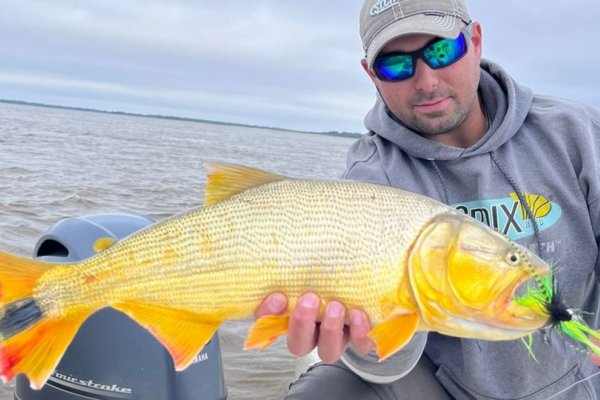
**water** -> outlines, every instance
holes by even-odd
[[[345,154],[354,139],[281,131],[68,110],[0,103],[0,249],[23,255],[31,255],[36,241],[43,232],[61,218],[99,212],[127,211],[141,213],[157,220],[202,204],[204,181],[204,161],[222,161],[254,166],[290,176],[317,178],[338,178],[345,167]],[[273,399],[282,397],[294,375],[294,360],[285,350],[285,338],[260,354],[240,350],[250,322],[227,322],[219,331],[227,386],[230,400]],[[0,400],[12,399],[12,387],[0,384]]]

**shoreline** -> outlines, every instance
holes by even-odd
[[[333,131],[321,132],[305,131],[276,127],[265,126],[228,122],[208,120],[194,118],[173,116],[166,115],[150,114],[132,113],[120,111],[112,111],[90,108],[67,106],[41,103],[6,99],[0,99],[0,103],[18,105],[40,107],[68,110],[87,112],[138,117],[190,122],[194,122],[217,125],[241,127],[254,128],[296,133],[315,134],[339,137],[356,138],[362,137],[362,133]]]

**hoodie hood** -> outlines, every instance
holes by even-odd
[[[401,124],[393,116],[379,95],[373,108],[365,117],[365,128],[392,142],[414,157],[431,160],[452,160],[462,157],[469,157],[494,151],[516,134],[526,118],[532,102],[533,95],[530,89],[518,84],[498,65],[488,60],[482,59],[479,92],[485,106],[490,122],[490,127],[481,139],[471,147],[465,149],[446,145],[425,138]]]
[[[366,119],[367,127],[372,131],[356,141],[349,150],[344,178],[392,186],[440,200],[489,226],[530,249],[559,269],[556,278],[562,300],[571,307],[590,312],[585,318],[594,329],[600,327],[600,256],[597,239],[600,235],[600,110],[575,102],[544,96],[533,96],[529,90],[518,85],[495,64],[482,60],[479,92],[491,120],[490,130],[476,143],[467,150],[446,146],[422,137],[398,123],[386,113],[385,105],[379,100]],[[568,389],[560,399],[600,399],[600,379],[591,379],[598,370],[585,353],[573,350],[554,330],[548,330],[550,336],[534,335],[535,362],[520,341],[499,342],[462,340],[432,333],[427,334],[425,353],[433,365],[439,366],[435,376],[452,398],[541,400]],[[417,362],[424,337],[409,342],[407,351],[403,350],[383,363],[344,355],[343,361],[366,380],[393,382],[412,369]],[[372,244],[377,247],[378,237],[372,237]]]

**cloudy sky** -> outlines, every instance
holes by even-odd
[[[61,105],[150,114],[158,114],[313,131],[363,131],[363,116],[373,103],[374,91],[360,64],[362,50],[358,33],[358,14],[362,0],[2,0],[0,19],[0,98]],[[482,23],[484,34],[484,56],[501,63],[515,78],[538,92],[576,99],[600,107],[600,23],[600,0],[469,0],[471,16]]]

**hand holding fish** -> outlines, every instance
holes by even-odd
[[[368,316],[362,311],[358,309],[351,309],[348,313],[343,304],[333,300],[327,304],[323,315],[319,321],[318,317],[321,300],[316,294],[308,292],[298,299],[297,305],[291,314],[288,330],[288,348],[293,355],[304,356],[317,347],[319,356],[324,362],[332,363],[338,360],[346,348],[350,344],[360,353],[365,354],[373,349],[374,345],[368,334],[371,328]],[[287,310],[287,299],[283,293],[274,293],[267,297],[259,307],[255,314],[256,319],[268,315],[281,315]]]

